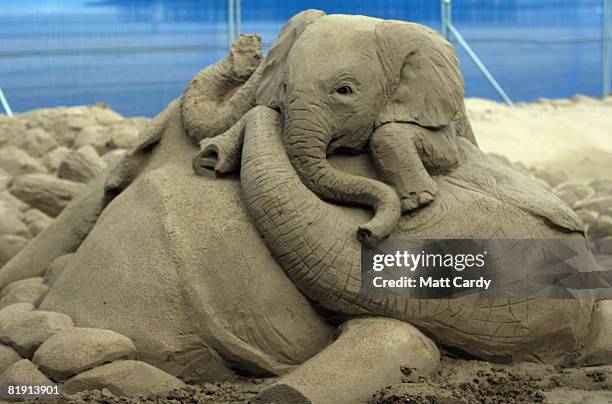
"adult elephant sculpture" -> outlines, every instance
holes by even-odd
[[[441,345],[453,347],[489,360],[561,359],[575,355],[583,345],[592,309],[592,295],[580,300],[489,300],[469,299],[427,300],[407,299],[371,300],[360,295],[359,242],[374,243],[387,236],[409,239],[478,238],[532,238],[581,241],[584,272],[597,269],[585,241],[580,220],[562,202],[529,179],[489,159],[477,147],[463,109],[463,90],[459,72],[441,73],[456,61],[444,55],[448,46],[426,29],[362,17],[326,16],[320,11],[306,11],[292,18],[263,62],[257,36],[239,36],[228,58],[199,72],[183,95],[152,122],[138,144],[106,178],[93,182],[87,195],[72,204],[50,228],[0,270],[0,284],[41,273],[57,255],[77,251],[40,307],[69,314],[77,325],[113,329],[133,339],[140,358],[193,382],[232,377],[228,366],[250,374],[285,375],[258,398],[263,402],[354,402],[401,378],[400,364],[424,373],[434,370],[439,354],[431,341],[409,324],[415,325]],[[344,100],[326,104],[310,98],[318,114],[312,118],[309,104],[299,107],[296,94],[307,94],[309,78],[291,58],[318,50],[314,43],[293,49],[300,40],[315,34],[318,23],[328,35],[337,26],[339,39],[373,45],[378,53],[391,52],[389,60],[383,56],[380,75],[364,78],[379,83],[382,93],[372,94],[370,109],[353,106],[342,98],[364,90],[351,81],[349,95],[334,84],[329,98]],[[335,148],[362,149],[367,143],[390,150],[370,153],[381,172],[377,174],[365,156],[326,156]],[[192,174],[189,160],[196,150],[188,138],[204,143],[193,164],[200,174],[241,172],[239,176],[203,178]],[[440,72],[441,87],[421,82],[428,67]],[[428,46],[441,51],[425,65],[415,57]],[[398,32],[407,40],[397,58],[389,36]],[[365,209],[326,202],[319,197],[346,204],[364,204],[376,210],[372,220]],[[303,125],[316,119],[328,126],[326,134]],[[336,55],[349,62],[348,53],[361,51],[348,46]],[[341,322],[340,335],[332,343],[332,325]],[[410,215],[400,216],[403,202],[404,211],[428,204]],[[335,123],[334,107],[345,120]],[[398,149],[411,159],[404,165]],[[400,108],[407,96],[411,108]],[[367,232],[355,238],[355,227]],[[417,34],[416,49],[409,39]]]

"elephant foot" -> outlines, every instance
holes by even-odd
[[[400,204],[402,213],[408,213],[416,210],[422,207],[429,205],[434,200],[436,189],[433,194],[431,191],[413,192],[409,193],[409,195],[400,197]]]
[[[397,320],[385,318],[363,318],[350,320],[341,326],[339,336],[332,344],[288,374],[282,377],[273,385],[258,395],[252,402],[261,404],[266,403],[353,403],[367,400],[378,390],[386,386],[404,381],[408,378],[417,378],[431,373],[439,368],[440,354],[435,344],[427,337],[411,325]]]
[[[581,355],[577,361],[577,365],[582,366],[608,365],[612,364],[612,300],[604,300],[598,302],[595,306],[593,311],[591,323],[589,327],[589,334],[587,338],[587,344]]]
[[[434,199],[438,192],[438,184],[431,178],[424,168],[419,176],[418,181],[411,181],[408,187],[404,186],[397,186],[397,191],[400,198],[402,213],[407,213],[428,205],[433,202]]]

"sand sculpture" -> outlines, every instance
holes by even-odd
[[[582,222],[569,207],[536,183],[480,152],[463,108],[463,83],[452,47],[432,31],[420,25],[355,16],[326,15],[319,11],[304,11],[288,21],[266,58],[262,58],[258,36],[240,35],[227,58],[204,69],[194,78],[181,98],[173,102],[142,131],[138,144],[113,168],[97,178],[39,236],[1,269],[0,286],[41,274],[49,266],[63,269],[36,310],[22,305],[4,313],[6,322],[0,331],[26,359],[31,359],[51,380],[64,381],[69,392],[114,385],[117,395],[142,392],[121,388],[121,377],[135,371],[143,381],[158,378],[163,388],[179,387],[185,382],[232,380],[238,374],[281,377],[258,397],[259,402],[355,402],[406,376],[426,375],[438,368],[440,345],[493,361],[535,359],[564,364],[586,355],[583,349],[594,338],[591,314],[596,296],[585,292],[582,299],[549,300],[411,299],[368,300],[359,295],[360,244],[373,245],[386,237],[411,239],[452,238],[528,238],[578,240],[583,247],[582,272],[599,270],[585,242]],[[33,325],[39,316],[58,330],[24,342],[14,313],[28,312]],[[62,346],[77,339],[84,342],[84,351],[110,339],[114,348],[97,355],[74,354]]]

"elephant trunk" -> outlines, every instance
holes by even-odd
[[[232,45],[230,53],[226,58],[200,71],[192,80],[181,98],[181,117],[185,131],[195,142],[218,135],[226,131],[255,105],[255,93],[259,83],[263,69],[260,38],[255,35],[240,35]]]
[[[333,310],[356,314],[365,314],[370,312],[367,308],[363,308],[356,302],[360,288],[359,260],[360,256],[359,244],[353,236],[354,222],[338,220],[338,211],[344,208],[324,202],[315,196],[302,182],[291,165],[284,148],[279,113],[267,107],[258,106],[251,112],[245,132],[240,179],[243,197],[249,213],[273,254],[300,290],[308,292],[306,296]]]
[[[308,188],[321,197],[332,201],[347,204],[356,204],[372,207],[375,213],[370,221],[358,227],[357,234],[358,240],[367,246],[372,247],[393,232],[399,221],[401,214],[399,197],[393,188],[382,182],[368,178],[347,173],[337,169],[331,165],[327,158],[327,150],[332,137],[333,128],[324,128],[316,122],[306,108],[292,108],[287,114],[284,137],[285,145],[290,161],[303,182]]]

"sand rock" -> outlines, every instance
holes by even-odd
[[[146,363],[133,360],[124,360],[97,367],[79,374],[70,379],[65,382],[64,386],[66,394],[73,394],[79,391],[108,388],[114,395],[125,396],[147,395],[166,392],[173,389],[186,386],[181,380]]]
[[[566,203],[571,207],[572,207],[578,202],[582,199],[573,192],[569,190],[565,190],[563,191],[556,192],[557,197],[558,197]]]
[[[9,206],[11,206],[17,209],[22,212],[26,211],[31,208],[28,204],[17,198],[8,191],[2,191],[0,194],[0,203],[5,203]]]
[[[29,303],[17,303],[6,307],[0,310],[0,329],[10,321],[13,319],[18,318],[20,314],[28,312],[34,310],[34,306]]]
[[[102,155],[110,149],[111,137],[106,127],[98,126],[92,126],[84,129],[75,137],[73,148],[80,148],[81,146],[90,145],[95,148],[99,155]]]
[[[0,147],[3,147],[11,145],[17,145],[25,133],[27,129],[26,122],[22,119],[16,116],[10,117],[0,114]]]
[[[543,180],[547,182],[551,187],[555,187],[564,182],[568,180],[568,175],[564,171],[559,169],[546,167],[547,168],[540,168],[535,170],[534,176]]]
[[[596,196],[591,198],[583,200],[575,206],[575,210],[584,209],[591,210],[597,212],[602,213],[606,211],[612,207],[612,196]]]
[[[26,283],[14,287],[3,297],[0,300],[0,309],[16,303],[30,303],[37,307],[49,290],[49,286],[42,283]]]
[[[39,346],[50,337],[56,333],[73,327],[73,323],[70,317],[64,314],[45,311],[31,311],[16,313],[4,324],[0,325],[0,341],[16,349],[23,357],[30,358]]]
[[[106,168],[107,164],[98,154],[95,148],[90,145],[86,145],[68,154],[59,166],[57,174],[59,178],[61,178],[73,181],[86,183],[99,174]]]
[[[12,282],[7,285],[1,290],[0,291],[0,298],[2,298],[8,294],[13,288],[26,284],[42,284],[44,280],[44,278],[40,277],[30,277],[32,278],[27,278]]]
[[[19,116],[26,121],[31,128],[40,127],[50,132],[56,140],[65,146],[71,146],[77,133],[84,128],[97,125],[97,121],[91,116],[87,107],[73,107],[69,108],[42,109],[30,111]]]
[[[27,174],[16,177],[13,181],[10,191],[11,193],[31,206],[40,210],[52,217],[57,216],[74,197],[83,191],[85,185],[78,183],[58,178],[49,174]]]
[[[138,127],[135,126],[128,122],[124,122],[113,125],[111,128],[111,148],[122,148],[126,149],[132,147],[134,142],[138,135],[139,131]]]
[[[8,189],[12,180],[12,176],[7,172],[4,169],[0,168],[0,191],[2,191]]]
[[[50,151],[58,147],[60,145],[57,141],[49,132],[42,128],[33,128],[27,130],[21,142],[21,146],[26,152],[32,156],[40,158]]]
[[[31,209],[26,211],[24,217],[24,221],[28,228],[33,237],[37,235],[51,224],[53,220],[47,215],[41,211],[37,209]]]
[[[102,158],[108,165],[112,165],[128,151],[125,149],[116,149],[108,152],[103,155]]]
[[[31,238],[31,233],[24,221],[25,215],[15,206],[4,200],[0,200],[0,235],[17,235],[26,238]]]
[[[124,119],[120,114],[112,110],[106,105],[96,105],[91,108],[91,114],[97,121],[99,123],[106,126],[114,124],[123,121]]]
[[[0,334],[13,321],[21,317],[24,313],[33,311],[35,307],[30,303],[15,303],[0,310]]]
[[[594,212],[594,211],[584,209],[580,209],[575,211],[578,216],[582,219],[584,223],[587,228],[593,223],[596,221],[598,216],[599,216],[598,212]]]
[[[578,364],[590,366],[597,365],[608,364],[612,363],[612,300],[604,300],[597,303],[594,307],[587,345],[584,354],[577,360]]]
[[[10,117],[0,113],[0,148],[9,145],[14,145],[18,143],[18,139],[24,134],[27,129],[26,122],[22,119],[16,116]]]
[[[604,215],[600,215],[594,223],[589,227],[588,232],[588,237],[592,240],[602,239],[606,237],[612,237],[612,216]]]
[[[15,235],[2,235],[0,238],[0,267],[10,260],[14,256],[29,243],[29,239],[21,236]]]
[[[589,198],[595,195],[595,190],[589,185],[585,184],[581,181],[567,181],[555,187],[554,192],[559,192],[568,191],[574,193],[580,200]]]
[[[0,384],[19,385],[49,385],[53,383],[50,379],[45,376],[33,363],[26,359],[22,359],[9,366],[0,376]]]
[[[71,329],[59,332],[45,341],[34,354],[32,361],[36,364],[48,375],[57,381],[62,381],[74,375],[103,364],[121,359],[133,359],[136,354],[136,348],[129,338],[110,330],[87,328],[71,328]]]
[[[66,254],[59,257],[54,260],[46,271],[44,275],[44,280],[47,285],[52,286],[55,282],[61,275],[63,271],[71,259],[74,254],[73,253],[69,254]]]
[[[97,121],[91,116],[86,112],[81,114],[78,107],[71,110],[77,112],[66,117],[66,124],[70,129],[75,130],[83,130],[87,128],[94,127],[97,125]]]
[[[47,172],[46,167],[37,159],[31,156],[25,151],[16,147],[6,147],[0,149],[0,168],[4,169],[6,172],[13,176],[31,173],[42,173]]]
[[[18,361],[23,358],[13,349],[9,347],[4,345],[0,345],[0,374],[2,374],[9,366]]]
[[[64,146],[60,146],[51,151],[45,155],[42,159],[43,164],[47,167],[50,171],[55,172],[57,171],[61,162],[73,151],[69,148]]]
[[[599,177],[601,178],[597,178],[590,181],[589,184],[595,191],[607,193],[612,192],[612,179],[605,177]]]

